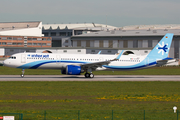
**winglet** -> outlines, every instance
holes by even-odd
[[[116,59],[120,59],[121,55],[122,55],[124,51],[123,49],[119,55],[118,55]]]

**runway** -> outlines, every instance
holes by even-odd
[[[25,77],[23,78],[20,77],[20,75],[0,75],[0,81],[180,81],[180,75],[95,75],[95,77],[93,78],[85,78],[84,75],[77,76],[63,75],[25,75]]]

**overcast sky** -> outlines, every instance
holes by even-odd
[[[48,23],[55,23],[59,24],[64,23],[92,23],[92,22],[96,23],[112,25],[118,27],[126,26],[131,25],[141,25],[164,24],[180,24],[180,0],[0,0],[0,22],[12,22],[35,21],[42,21],[43,24]]]

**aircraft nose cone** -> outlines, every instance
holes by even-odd
[[[7,60],[4,60],[3,63],[4,66],[7,66]]]

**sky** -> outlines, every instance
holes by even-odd
[[[70,23],[92,23],[92,22],[101,24],[105,24],[114,26],[119,27],[134,25],[144,25],[167,24],[180,24],[180,13],[179,15],[180,7],[180,0],[0,0],[0,22],[15,22],[38,21],[42,21],[43,24],[52,24],[57,23],[55,24]]]

